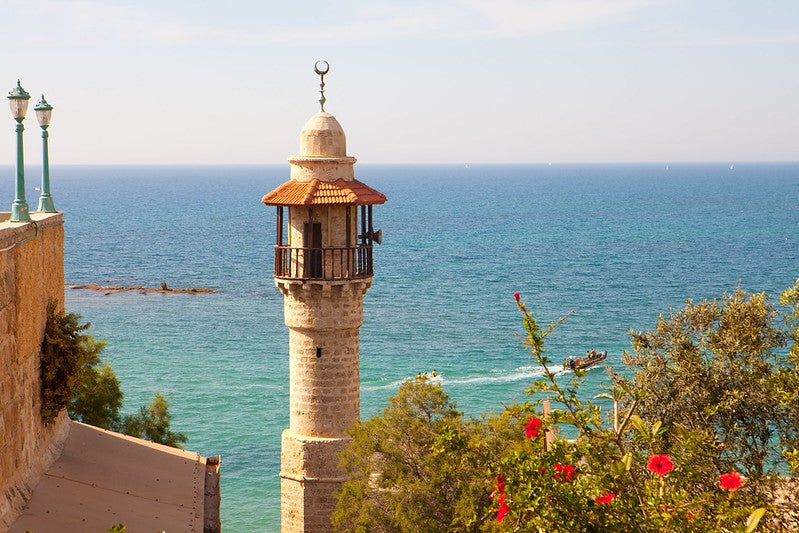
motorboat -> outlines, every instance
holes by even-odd
[[[584,357],[577,358],[569,357],[564,363],[564,367],[574,370],[583,370],[591,367],[603,361],[607,358],[607,351],[605,350],[599,351],[589,350]]]

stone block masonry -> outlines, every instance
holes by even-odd
[[[43,425],[40,414],[41,403],[40,384],[40,345],[46,321],[47,300],[55,297],[63,307],[64,291],[63,244],[64,238],[62,213],[31,213],[32,223],[8,223],[9,213],[1,213],[0,218],[0,531],[9,529],[42,473],[58,456],[68,433],[68,420],[65,412],[48,426]]]
[[[347,431],[360,417],[359,330],[363,320],[363,296],[369,286],[369,281],[325,282],[314,281],[301,284],[277,283],[284,295],[284,318],[289,329],[290,379],[290,430],[297,436],[328,438],[345,438]]]

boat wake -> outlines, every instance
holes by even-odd
[[[543,376],[543,371],[539,365],[519,367],[511,370],[498,370],[492,371],[488,374],[483,374],[471,376],[459,376],[448,380],[445,374],[443,381],[445,384],[452,385],[492,384],[503,383],[510,383],[522,381],[531,381]]]
[[[451,376],[445,372],[438,372],[434,377],[428,373],[428,380],[433,383],[439,383],[445,386],[452,386],[471,385],[513,383],[527,381],[532,381],[543,376],[544,372],[539,365],[533,366],[524,366],[509,370],[495,370],[485,373]],[[373,391],[389,389],[397,390],[403,382],[413,379],[417,376],[410,376],[401,380],[386,381],[381,383],[362,383],[362,391]],[[550,368],[556,374],[565,371],[559,368]]]

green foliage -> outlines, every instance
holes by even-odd
[[[609,392],[598,396],[614,403],[607,421],[599,403],[581,398],[580,388],[583,384],[583,372],[574,372],[567,381],[559,379],[539,346],[530,346],[532,355],[544,371],[544,378],[534,384],[528,392],[534,399],[520,407],[532,420],[541,416],[541,431],[560,429],[574,438],[554,439],[549,446],[542,432],[535,434],[513,454],[503,456],[491,472],[497,477],[498,505],[497,517],[508,530],[562,532],[591,531],[645,532],[688,531],[736,531],[760,520],[761,511],[733,491],[728,492],[718,487],[720,473],[710,459],[717,451],[713,435],[677,424],[668,428],[658,421],[648,422],[636,413],[646,393],[633,387],[620,376],[611,374],[612,382]],[[543,397],[555,403],[555,409],[545,418],[538,408]],[[668,467],[658,471],[657,464],[660,457]],[[522,303],[519,307],[525,317],[530,314]],[[673,442],[666,456],[664,448],[669,441]],[[526,328],[532,322],[524,319]]]
[[[720,470],[738,468],[750,478],[761,478],[767,473],[784,470],[785,463],[778,446],[780,437],[785,437],[799,429],[789,421],[795,408],[779,398],[784,394],[795,395],[796,390],[788,391],[779,376],[781,369],[795,376],[797,366],[788,367],[775,350],[785,346],[786,333],[776,326],[778,313],[765,294],[747,294],[739,290],[716,301],[687,302],[685,308],[667,317],[661,316],[652,331],[631,333],[635,354],[625,354],[625,362],[635,370],[634,389],[647,392],[640,398],[639,413],[648,422],[660,421],[669,428],[678,423],[695,430],[711,432],[717,436],[720,452],[715,459]]]
[[[491,428],[465,421],[455,405],[437,384],[420,375],[417,379],[403,383],[396,396],[389,399],[389,406],[378,416],[367,422],[359,422],[351,431],[352,443],[342,454],[342,466],[349,476],[340,493],[340,502],[333,516],[333,523],[338,531],[388,532],[446,531],[478,531],[477,525],[488,517],[490,484],[483,476],[486,470],[485,445],[490,438]]]
[[[772,380],[778,402],[781,408],[786,409],[786,418],[780,432],[783,448],[783,456],[794,474],[799,473],[799,417],[799,371],[799,278],[794,283],[780,295],[780,303],[788,308],[784,315],[786,326],[791,344],[789,353],[781,360]]]
[[[109,363],[105,362],[101,364],[84,365],[72,399],[69,405],[68,410],[70,417],[85,423],[106,429],[117,430],[121,427],[121,418],[119,412],[123,402],[123,395],[121,391],[119,382]]]
[[[87,365],[92,365],[98,362],[104,343],[94,341],[93,337],[84,332],[90,327],[90,323],[80,324],[80,315],[73,313],[66,314],[58,308],[58,301],[50,299],[47,306],[47,318],[41,350],[41,388],[42,397],[41,416],[46,425],[52,422],[56,416],[69,404],[81,374],[81,370]]]
[[[173,447],[182,448],[182,444],[188,440],[185,434],[173,432],[170,428],[172,416],[168,411],[169,400],[157,391],[150,403],[146,406],[141,407],[138,414],[126,416],[123,425],[123,432],[128,435]]]

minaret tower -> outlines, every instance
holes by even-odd
[[[338,453],[350,442],[346,432],[360,417],[359,332],[363,317],[363,297],[371,284],[373,273],[373,244],[381,241],[381,232],[373,230],[372,206],[387,201],[383,194],[354,179],[355,158],[347,156],[345,134],[337,120],[324,110],[324,76],[330,69],[326,61],[318,61],[314,69],[321,78],[321,111],[309,119],[300,135],[300,154],[289,158],[291,179],[263,197],[263,204],[276,206],[277,212],[274,279],[284,298],[284,319],[289,329],[290,385],[290,427],[283,432],[281,458],[281,520],[283,532],[332,532],[330,519],[335,503],[334,492],[341,487],[344,477],[338,466]]]

